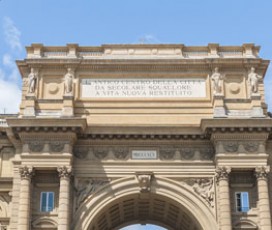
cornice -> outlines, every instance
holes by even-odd
[[[34,137],[32,138],[37,138],[41,135],[49,136],[54,137],[54,135],[57,135],[59,140],[59,135],[65,135],[65,133],[72,135],[82,133],[86,128],[87,124],[86,119],[82,118],[7,118],[7,122],[10,128],[10,132],[14,138],[18,140],[27,136]]]

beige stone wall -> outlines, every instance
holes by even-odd
[[[75,44],[59,47],[48,47],[38,44],[34,44],[27,48],[27,56],[25,60],[17,62],[23,81],[23,92],[20,113],[17,117],[0,117],[0,223],[10,230],[32,230],[51,229],[57,230],[118,229],[129,224],[142,222],[157,224],[171,230],[181,229],[186,230],[228,230],[245,228],[267,230],[271,230],[272,184],[269,168],[271,164],[271,146],[272,122],[266,113],[263,79],[269,62],[258,57],[259,47],[252,44],[245,44],[241,46],[221,46],[217,44],[195,47],[180,45],[105,45],[97,47],[81,47]],[[200,79],[204,84],[197,89],[205,91],[205,96],[195,97],[182,97],[174,96],[158,98],[147,97],[84,97],[82,79],[110,79],[120,83],[120,79],[141,80],[164,79],[166,83],[170,79]],[[54,209],[50,212],[40,212],[40,196],[42,191],[50,191],[55,193]],[[245,213],[236,211],[235,192],[244,191],[249,193],[250,210]],[[250,70],[258,80],[253,88],[249,81]],[[30,77],[35,77],[35,84],[30,87]],[[198,90],[194,89],[192,94],[197,96]]]

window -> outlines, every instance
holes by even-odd
[[[248,192],[237,192],[235,193],[236,201],[236,211],[241,212],[247,212],[249,209],[249,196]]]
[[[48,212],[53,211],[54,207],[54,192],[41,192],[41,202],[40,211],[44,212]]]

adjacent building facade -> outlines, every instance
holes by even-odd
[[[20,230],[116,230],[134,223],[158,225],[170,230],[228,230],[249,229],[271,230],[272,180],[270,171],[272,147],[271,143],[272,121],[267,115],[267,106],[265,102],[263,80],[270,61],[258,57],[259,47],[251,43],[240,46],[221,46],[216,44],[194,47],[179,44],[151,45],[144,44],[126,45],[104,45],[96,47],[83,47],[73,43],[62,47],[50,47],[33,43],[27,50],[26,60],[16,61],[23,80],[21,109],[17,116],[2,115],[0,121],[0,229]]]

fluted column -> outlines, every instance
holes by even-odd
[[[271,223],[270,208],[269,199],[268,184],[267,180],[268,172],[270,171],[269,167],[257,167],[255,170],[255,174],[257,179],[258,193],[258,205],[259,209],[260,229],[263,230],[271,230]]]
[[[58,230],[67,230],[69,229],[70,219],[69,221],[70,214],[69,212],[70,208],[69,204],[70,196],[70,183],[71,169],[70,167],[62,166],[63,167],[58,167],[58,169],[60,180],[59,198],[58,223]]]
[[[34,174],[34,170],[33,167],[29,167],[25,166],[19,169],[20,174],[21,176],[20,193],[19,208],[18,225],[18,229],[23,230],[30,230],[30,215],[31,211],[30,208],[31,186],[31,179]]]
[[[230,203],[229,184],[229,174],[231,170],[230,168],[224,167],[218,167],[216,170],[216,179],[218,188],[219,202],[219,212],[220,226],[220,230],[230,230],[232,229],[231,212]]]

